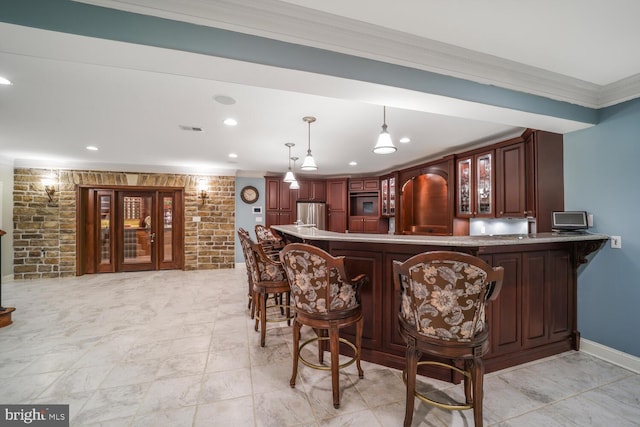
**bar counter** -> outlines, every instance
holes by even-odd
[[[399,289],[394,289],[391,270],[393,260],[403,261],[418,253],[435,250],[449,250],[468,253],[480,257],[491,265],[504,267],[505,273],[502,289],[497,299],[488,305],[487,320],[490,330],[490,349],[485,358],[486,372],[494,371],[574,349],[579,349],[580,334],[577,330],[577,268],[587,262],[587,255],[596,252],[609,237],[599,234],[542,233],[525,235],[439,236],[339,233],[320,230],[310,226],[274,225],[273,229],[283,236],[287,242],[304,242],[321,248],[336,256],[345,256],[347,272],[352,275],[366,273],[371,281],[362,289],[361,296],[365,320],[362,359],[400,369],[404,368],[405,344],[398,332]],[[441,371],[427,371],[427,375],[455,382],[455,377]],[[354,331],[347,329],[344,334],[352,338]]]

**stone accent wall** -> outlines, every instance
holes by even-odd
[[[53,203],[49,202],[41,180],[51,174],[51,170],[18,168],[14,170],[14,280],[74,276],[76,271],[76,185],[120,185],[184,187],[185,245],[185,270],[233,268],[235,248],[235,178],[231,176],[214,176],[208,177],[188,175],[66,170],[54,171],[58,183]],[[209,181],[208,197],[203,204],[198,197],[197,184],[203,178]],[[201,216],[201,222],[193,222],[193,216]]]

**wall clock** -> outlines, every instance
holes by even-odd
[[[259,197],[259,193],[257,189],[255,187],[251,186],[246,186],[244,187],[243,187],[240,193],[240,198],[241,196],[242,201],[248,204],[252,204],[256,202],[257,201]]]

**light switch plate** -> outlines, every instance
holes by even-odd
[[[610,236],[611,248],[620,248],[622,247],[621,236]]]
[[[201,217],[199,216],[194,216],[193,218],[193,222],[201,222]]]

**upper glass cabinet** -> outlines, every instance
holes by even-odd
[[[456,215],[459,217],[489,217],[494,216],[494,198],[493,159],[493,149],[492,151],[462,158],[457,161]]]

